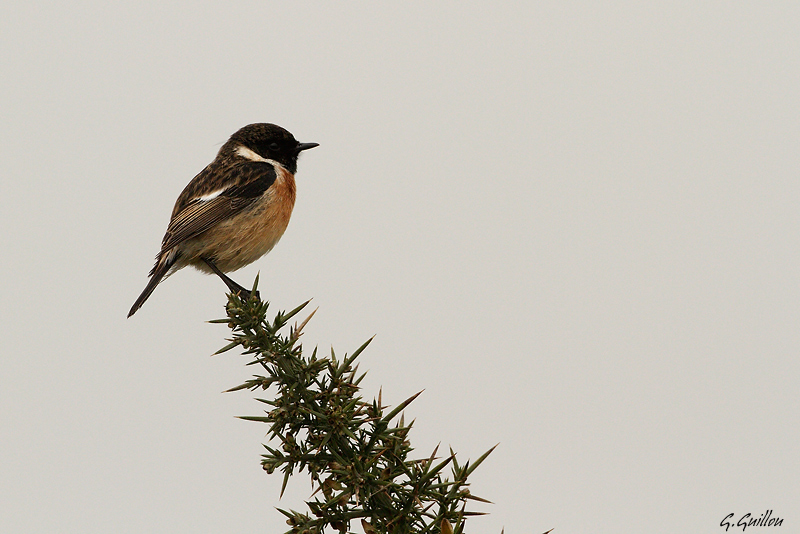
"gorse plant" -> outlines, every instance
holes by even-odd
[[[359,395],[359,384],[366,374],[358,372],[356,361],[371,339],[350,355],[338,359],[332,349],[329,357],[320,357],[316,349],[307,357],[299,341],[303,328],[313,315],[313,311],[300,325],[286,326],[309,302],[287,313],[279,312],[271,322],[266,317],[269,304],[260,300],[254,286],[253,297],[245,300],[231,294],[226,309],[228,317],[211,322],[227,324],[233,335],[219,353],[238,347],[254,359],[247,364],[258,366],[262,373],[229,390],[271,390],[272,398],[257,398],[267,407],[265,415],[241,418],[267,424],[270,441],[260,463],[266,472],[283,472],[282,495],[290,476],[305,471],[310,476],[314,490],[307,503],[307,512],[280,510],[287,518],[291,533],[315,534],[329,531],[350,532],[353,521],[358,520],[365,534],[443,533],[463,533],[465,518],[482,513],[467,510],[468,500],[490,502],[469,493],[467,480],[469,476],[494,449],[488,451],[472,463],[459,464],[453,451],[439,459],[436,448],[427,458],[410,459],[412,449],[408,437],[412,424],[404,424],[402,412],[420,393],[415,394],[389,411],[382,403],[381,394],[369,403]]]

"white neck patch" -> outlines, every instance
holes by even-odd
[[[242,157],[251,161],[262,162],[270,163],[277,168],[278,167],[283,168],[283,166],[275,160],[264,158],[252,150],[244,146],[239,145],[236,150],[236,154]]]

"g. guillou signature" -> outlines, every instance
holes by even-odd
[[[720,524],[720,526],[725,527],[726,533],[730,527],[736,527],[741,528],[744,532],[748,527],[763,526],[782,526],[784,518],[772,517],[773,510],[768,510],[758,517],[753,517],[751,513],[744,514],[737,522],[735,519],[735,513],[730,513],[724,518]]]

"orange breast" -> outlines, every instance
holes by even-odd
[[[296,194],[296,187],[293,175],[284,169],[278,167],[276,180],[268,190],[253,204],[232,218],[219,224],[203,234],[190,254],[186,258],[187,262],[206,272],[210,272],[206,265],[199,259],[201,256],[214,258],[217,266],[223,272],[235,271],[251,263],[270,251],[278,242],[287,228],[294,205]]]

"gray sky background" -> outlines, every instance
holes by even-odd
[[[468,521],[469,532],[517,533],[722,532],[721,519],[773,509],[787,532],[800,532],[799,305],[800,2],[542,2],[334,3],[262,2],[207,3],[7,2],[0,5],[0,182],[3,286],[0,409],[0,531],[7,533],[283,532],[287,527],[274,507],[303,509],[309,483],[299,477],[279,502],[280,476],[268,477],[258,466],[265,427],[233,418],[262,410],[249,393],[220,394],[252,374],[240,355],[208,356],[224,344],[227,328],[203,322],[223,315],[224,287],[218,279],[186,269],[163,283],[132,320],[124,316],[143,287],[178,193],[236,129],[251,122],[274,122],[320,147],[303,154],[299,164],[297,205],[287,233],[273,253],[233,276],[245,286],[261,271],[261,292],[278,311],[312,298],[320,309],[306,331],[305,346],[349,352],[377,333],[360,366],[369,370],[363,393],[394,405],[424,388],[406,416],[417,419],[411,442],[424,457],[438,443],[455,448],[463,462],[501,444],[474,476],[472,491],[496,503],[478,507],[491,515]]]

